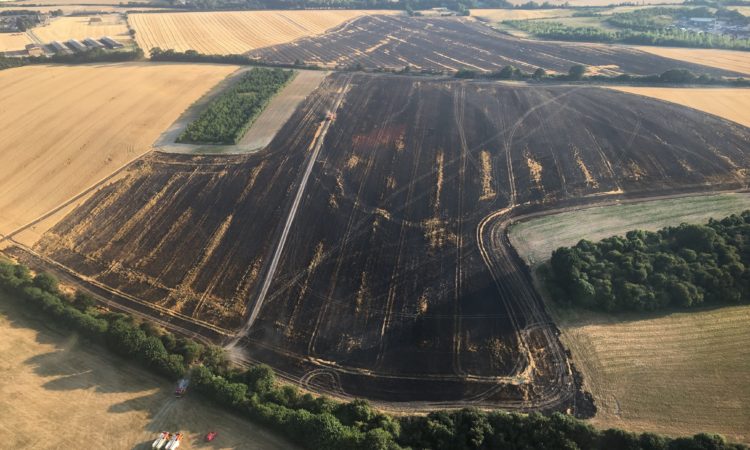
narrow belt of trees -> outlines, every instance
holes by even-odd
[[[277,384],[273,371],[267,365],[257,365],[243,371],[230,366],[221,348],[201,345],[189,339],[178,337],[148,322],[140,322],[127,315],[103,311],[95,306],[95,300],[81,291],[72,296],[62,293],[55,278],[45,272],[32,276],[27,266],[0,261],[0,289],[22,306],[58,325],[76,331],[93,342],[101,343],[119,355],[141,363],[144,367],[173,380],[190,373],[193,388],[214,402],[277,431],[303,448],[316,449],[531,449],[540,448],[570,450],[748,450],[744,445],[727,443],[721,436],[702,433],[690,438],[672,439],[649,433],[636,434],[614,429],[599,431],[587,424],[568,415],[555,413],[550,416],[514,414],[497,411],[485,412],[470,408],[460,410],[433,412],[425,416],[392,416],[375,410],[364,400],[340,402],[307,393],[301,394],[295,386]]]
[[[750,209],[739,215],[732,215],[721,220],[710,220],[707,225],[695,225],[683,224],[676,227],[666,227],[656,232],[630,231],[624,237],[614,236],[595,243],[585,240],[572,247],[561,247],[554,251],[548,264],[539,268],[552,298],[563,304],[607,311],[651,311],[669,308],[690,308],[706,305],[742,304],[750,302]]]
[[[237,144],[251,124],[260,114],[274,95],[293,78],[295,72],[278,69],[254,68],[243,74],[237,83],[214,99],[195,121],[189,124],[176,142],[185,143],[212,144]]]

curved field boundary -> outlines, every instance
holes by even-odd
[[[672,59],[713,68],[717,68],[739,73],[750,75],[750,52],[714,49],[677,48],[669,47],[647,46],[637,46],[636,48],[644,52]]]
[[[658,99],[685,106],[733,121],[750,128],[750,88],[677,88],[618,86],[613,86],[609,89]],[[745,56],[750,63],[750,51]]]

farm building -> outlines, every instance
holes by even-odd
[[[101,49],[105,47],[103,44],[98,41],[94,39],[89,37],[89,38],[84,39],[83,42],[86,46],[92,49]]]
[[[55,53],[62,54],[72,54],[71,50],[62,43],[58,41],[52,41],[49,45],[52,47],[55,52]]]
[[[106,36],[102,38],[101,37],[100,41],[109,48],[120,48],[124,47],[123,44],[108,36]]]
[[[41,45],[37,44],[27,44],[25,47],[28,56],[33,57],[38,57],[46,55]]]
[[[71,39],[66,42],[68,46],[78,52],[85,52],[89,50],[89,48],[85,45],[79,41],[75,39]]]

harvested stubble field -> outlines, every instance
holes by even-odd
[[[548,2],[553,5],[562,5],[567,4],[572,7],[597,7],[615,5],[620,5],[623,3],[618,0],[549,0]],[[651,5],[674,4],[679,4],[683,3],[683,0],[642,0],[636,3],[639,5]],[[527,0],[509,0],[510,3],[516,6],[527,3]]]
[[[164,50],[171,49],[178,51],[194,50],[206,54],[240,54],[258,48],[292,41],[305,36],[320,34],[353,18],[371,13],[363,10],[327,10],[319,11],[308,10],[304,11],[249,11],[146,14],[129,14],[130,25],[136,30],[136,40],[141,48],[147,53],[152,48],[158,47]]]
[[[572,9],[561,9],[544,9],[534,10],[512,9],[470,9],[471,16],[490,22],[500,22],[506,20],[523,20],[545,18],[570,17],[575,11]]]
[[[750,421],[750,392],[748,359],[750,355],[750,332],[746,325],[750,317],[750,307],[742,306],[662,315],[632,314],[610,315],[579,310],[567,311],[548,304],[562,333],[561,340],[571,350],[574,363],[582,373],[586,390],[593,394],[598,410],[592,422],[599,427],[616,427],[636,431],[649,431],[675,435],[687,435],[702,431],[717,432],[734,441],[750,443],[747,425]],[[718,218],[750,208],[750,194],[723,194],[718,195],[658,200],[639,203],[600,207],[561,213],[520,222],[510,228],[510,239],[519,254],[532,266],[548,259],[556,247],[573,245],[580,239],[597,240],[634,229],[652,230],[681,223],[704,223],[710,217]]]
[[[671,48],[673,47],[639,46],[638,50],[663,57],[687,62],[693,64],[735,72],[746,75],[750,75],[750,52],[715,49]]]
[[[0,33],[0,52],[13,51],[23,50],[27,44],[30,44],[34,42],[31,38],[27,33]]]
[[[600,73],[627,73],[644,75],[658,73],[677,67],[684,67],[700,73],[729,74],[725,71],[651,55],[629,47],[598,44],[552,42],[521,39],[501,33],[472,19],[450,18],[435,19],[372,15],[356,19],[321,36],[302,38],[290,43],[263,48],[250,52],[250,56],[268,62],[292,64],[297,60],[327,66],[353,66],[360,64],[368,68],[403,68],[408,65],[413,69],[424,69],[442,71],[456,71],[462,68],[481,71],[498,71],[506,65],[513,65],[530,73],[540,66],[551,71],[566,73],[572,65],[583,64],[596,67]]]
[[[599,88],[515,87],[493,83],[423,80],[406,77],[334,74],[304,103],[264,152],[227,158],[151,154],[47,233],[35,249],[87,276],[138,297],[229,328],[240,326],[242,316],[251,310],[303,173],[301,167],[323,127],[319,117],[330,107],[333,94],[349,87],[337,119],[330,126],[288,235],[269,294],[246,338],[240,342],[248,357],[268,363],[315,389],[396,401],[458,401],[518,408],[560,408],[571,402],[575,386],[553,330],[537,303],[529,282],[509,252],[489,257],[484,234],[478,243],[477,226],[502,208],[621,193],[745,185],[750,157],[746,151],[750,129],[679,106]],[[484,258],[494,258],[489,271]]]
[[[0,150],[0,234],[7,235],[67,201],[111,174],[123,165],[147,152],[154,141],[188,106],[236,68],[222,65],[156,64],[123,64],[64,66],[30,66],[0,71]],[[46,230],[40,225],[31,230],[30,242]]]
[[[51,20],[49,25],[35,28],[30,30],[41,42],[48,43],[55,40],[64,41],[71,39],[76,39],[81,40],[90,37],[96,39],[105,36],[109,36],[119,41],[131,41],[126,22],[123,16],[116,14],[99,15],[103,22],[90,23],[91,16],[84,16],[62,17]]]
[[[0,294],[0,372],[0,410],[2,414],[0,437],[4,448],[35,450],[51,449],[110,448],[148,449],[159,432],[166,430],[184,432],[186,436],[180,449],[207,448],[202,438],[208,430],[216,430],[220,435],[210,448],[275,449],[289,449],[293,446],[255,424],[191,396],[176,400],[172,394],[175,385],[114,356],[106,350],[98,348],[67,333],[61,333],[22,311],[4,294]]]
[[[686,106],[733,121],[750,128],[750,89],[714,88],[671,88],[649,87],[615,86],[611,88],[620,91],[650,97]]]

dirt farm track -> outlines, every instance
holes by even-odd
[[[506,238],[505,225],[518,214],[617,197],[645,197],[683,191],[746,188],[748,183],[750,128],[674,104],[595,87],[524,87],[493,83],[355,74],[333,74],[304,101],[266,149],[251,155],[197,156],[152,153],[138,161],[45,234],[31,250],[65,267],[68,273],[152,305],[179,313],[182,321],[206,324],[231,334],[254,309],[259,313],[233,350],[239,360],[267,362],[289,378],[318,391],[435,407],[470,403],[512,409],[572,409],[588,414],[576,377],[525,268]],[[319,120],[343,98],[333,123]],[[267,279],[268,289],[263,304],[254,304]],[[10,252],[24,260],[30,254],[20,246]],[[320,144],[317,160],[309,162]]]

